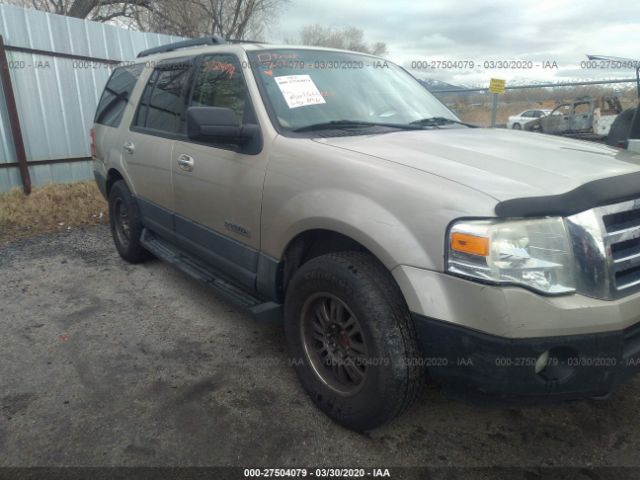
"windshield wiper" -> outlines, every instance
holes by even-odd
[[[411,125],[428,126],[438,126],[450,124],[457,124],[465,126],[471,128],[477,128],[477,126],[456,120],[450,118],[444,117],[429,117],[410,122]]]
[[[377,127],[386,127],[407,130],[419,130],[423,128],[423,126],[418,124],[401,124],[377,122],[356,121],[348,120],[332,120],[334,121],[323,122],[293,129],[292,131],[297,133],[311,131],[320,130],[343,129]]]

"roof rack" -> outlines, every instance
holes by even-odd
[[[148,49],[141,52],[137,55],[138,58],[148,56],[153,54],[173,51],[179,49],[188,48],[203,45],[211,45],[229,43],[233,44],[246,43],[260,44],[265,42],[251,40],[229,39],[226,40],[219,36],[215,35],[213,36],[203,37],[176,42]]]
[[[227,39],[227,42],[231,44],[249,43],[254,44],[264,44],[268,42],[254,40],[246,39],[247,40],[241,39]]]
[[[170,52],[178,49],[187,48],[203,45],[223,44],[227,42],[220,36],[214,35],[215,36],[204,37],[176,42],[148,49],[141,52],[137,55],[138,58],[147,56],[158,53]]]

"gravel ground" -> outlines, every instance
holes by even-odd
[[[515,406],[479,405],[448,398],[438,387],[427,387],[419,404],[394,422],[366,435],[350,432],[332,423],[309,402],[287,363],[282,327],[257,323],[201,285],[157,260],[141,265],[128,265],[117,256],[106,227],[44,236],[0,247],[0,466],[173,466],[196,465],[259,466],[342,466],[517,467],[534,468],[544,466],[578,467],[575,478],[596,478],[590,468],[602,466],[640,466],[640,434],[638,413],[640,402],[640,378],[629,382],[604,401],[586,401],[548,406]]]

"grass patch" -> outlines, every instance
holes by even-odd
[[[58,232],[87,227],[108,222],[108,206],[93,180],[72,184],[53,184],[41,187],[34,187],[30,196],[25,196],[21,189],[17,188],[7,193],[0,194],[0,245],[14,240],[44,233]]]

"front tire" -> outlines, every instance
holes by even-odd
[[[342,252],[317,257],[304,264],[295,274],[288,288],[285,303],[285,328],[290,355],[302,385],[319,408],[338,423],[357,431],[368,430],[379,426],[400,414],[414,402],[421,390],[425,374],[419,354],[415,327],[401,293],[387,269],[370,255],[360,252]]]
[[[114,183],[109,193],[108,201],[111,232],[117,251],[123,259],[131,263],[139,263],[151,258],[151,254],[143,248],[140,242],[140,238],[143,228],[139,211],[136,201],[124,181],[120,180]]]
[[[521,130],[522,128],[520,124],[519,123],[515,123],[512,127],[512,129],[517,130]]]

